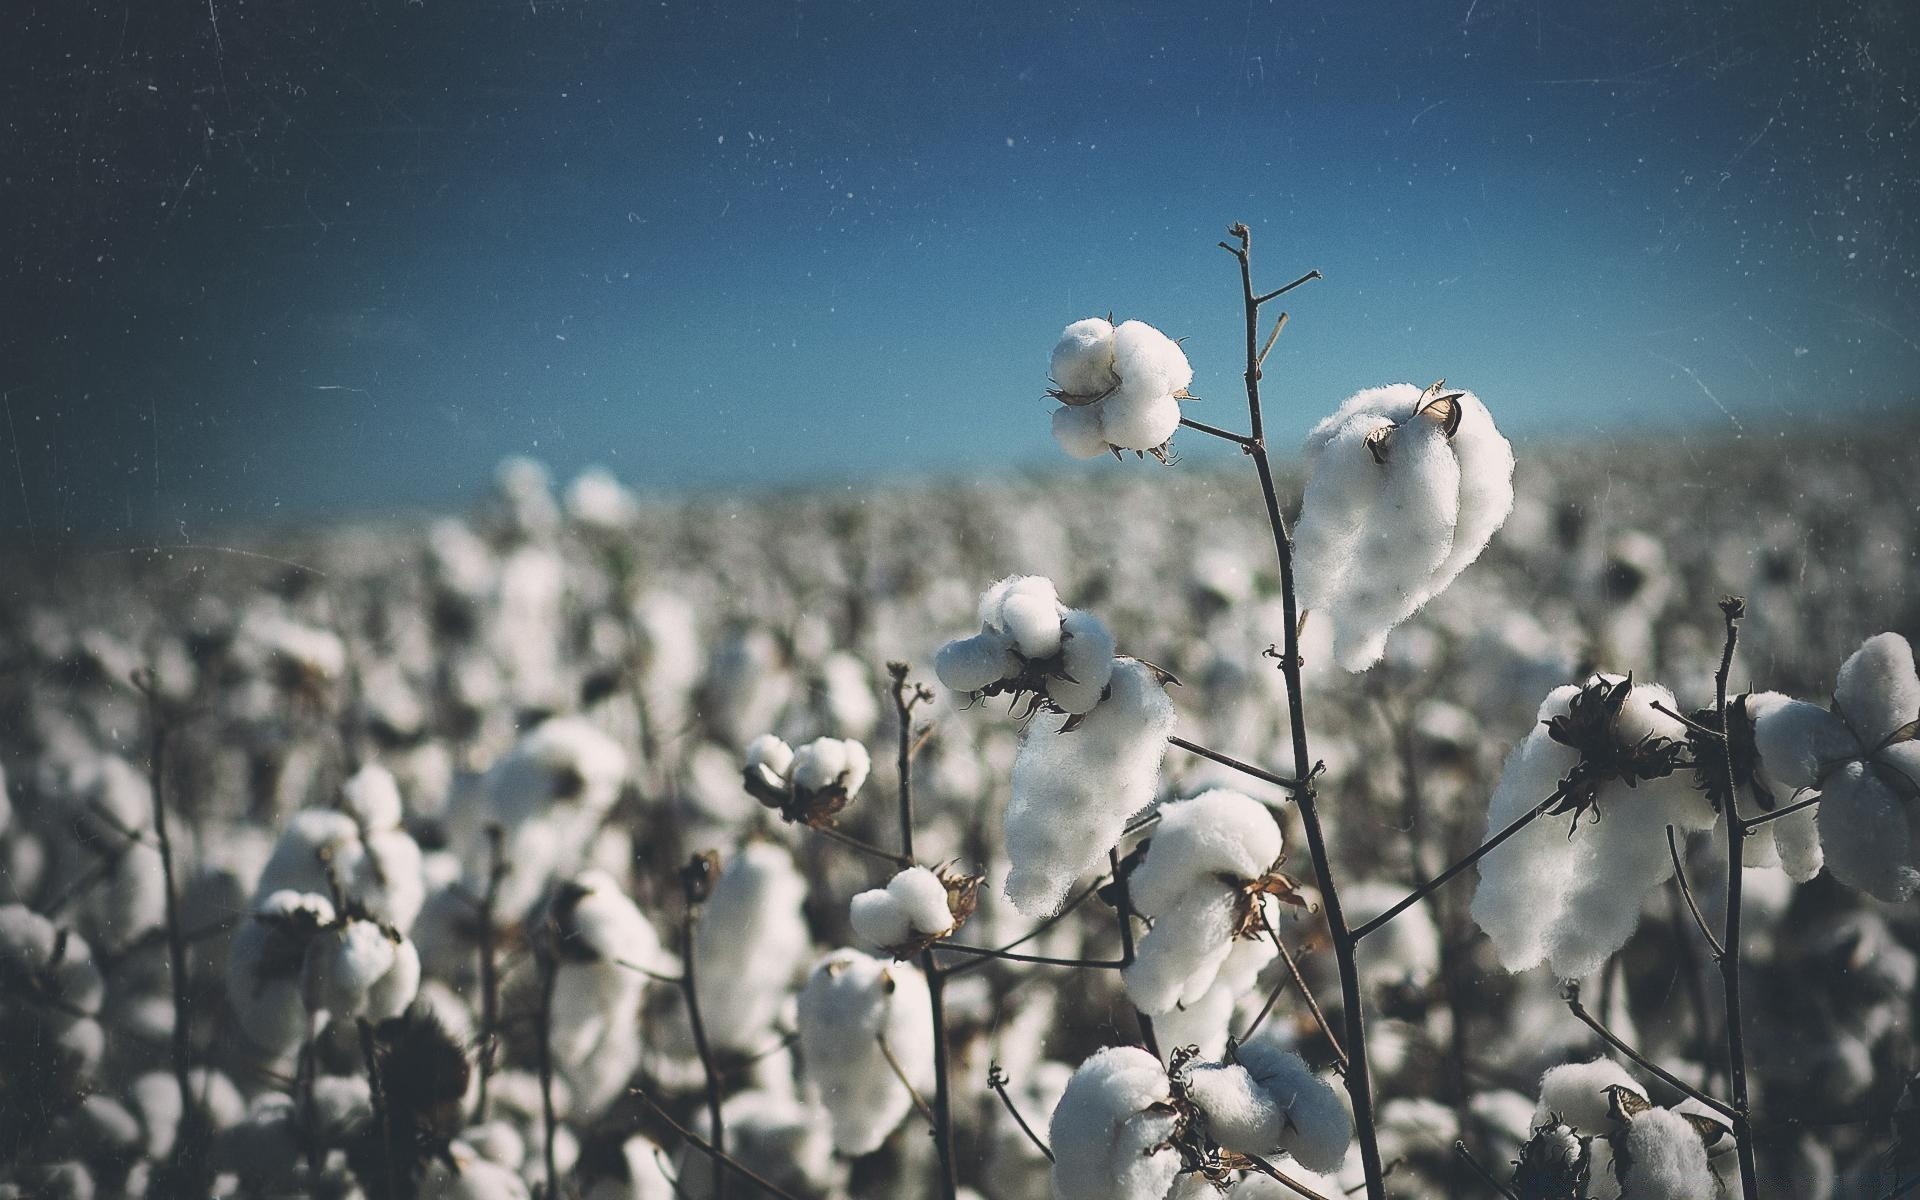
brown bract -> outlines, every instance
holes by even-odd
[[[1546,724],[1550,738],[1579,752],[1580,760],[1561,780],[1549,799],[1554,802],[1547,815],[1572,814],[1571,837],[1581,815],[1590,811],[1599,819],[1597,795],[1606,783],[1617,781],[1634,788],[1641,781],[1666,777],[1683,765],[1686,743],[1652,734],[1630,743],[1618,734],[1618,717],[1633,687],[1631,675],[1613,683],[1597,676],[1574,697],[1567,713],[1552,717]]]

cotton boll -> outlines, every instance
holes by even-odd
[[[1170,395],[1184,391],[1192,382],[1192,368],[1179,344],[1154,327],[1138,320],[1129,320],[1116,327],[1113,338],[1113,370],[1121,381],[1122,392],[1127,394]]]
[[[1260,973],[1279,956],[1270,939],[1236,939],[1218,966],[1212,985],[1197,1000],[1181,1003],[1154,1018],[1159,1041],[1166,1050],[1192,1045],[1197,1046],[1203,1058],[1216,1059],[1223,1054],[1238,1001],[1252,993]]]
[[[1865,761],[1851,761],[1826,775],[1821,791],[1823,798],[1817,819],[1827,868],[1843,882],[1892,904],[1904,901],[1920,888],[1920,872],[1913,864],[1913,830],[1907,804]]]
[[[1459,465],[1460,493],[1458,518],[1449,555],[1429,584],[1433,595],[1445,590],[1481,553],[1512,512],[1515,495],[1513,484],[1515,461],[1511,444],[1500,434],[1483,402],[1472,392],[1463,392],[1455,402],[1462,407],[1462,417],[1451,444]]]
[[[1237,1048],[1236,1055],[1257,1086],[1274,1100],[1285,1114],[1279,1147],[1310,1171],[1337,1172],[1345,1158],[1352,1135],[1352,1120],[1343,1091],[1312,1071],[1297,1053],[1257,1040]]]
[[[1005,819],[1006,846],[1012,865],[1005,887],[1008,897],[1023,914],[1041,918],[1058,909],[1074,881],[1116,844],[1128,818],[1151,803],[1175,712],[1158,678],[1143,663],[1126,659],[1113,661],[1110,698],[1096,706],[1071,733],[1061,733],[1044,718],[1036,718],[1024,733],[1013,769],[1012,793]]]
[[[1060,648],[1062,607],[1052,582],[1044,577],[1025,576],[1012,579],[997,588],[1001,598],[993,624],[1012,637],[1015,649],[1028,659],[1043,659],[1053,656]]]
[[[1115,663],[1113,638],[1099,618],[1084,610],[1066,610],[1062,620],[1062,670],[1048,681],[1048,697],[1068,714],[1084,714],[1096,707],[1112,679]]]
[[[1540,1083],[1540,1097],[1533,1116],[1533,1126],[1545,1125],[1555,1118],[1588,1135],[1604,1133],[1612,1128],[1612,1106],[1608,1091],[1611,1087],[1621,1087],[1645,1097],[1645,1089],[1614,1060],[1603,1057],[1588,1062],[1557,1065],[1544,1073]]]
[[[1178,1121],[1171,1109],[1171,1089],[1164,1070],[1152,1054],[1134,1047],[1112,1047],[1098,1051],[1076,1069],[1051,1117],[1048,1141],[1054,1152],[1053,1184],[1055,1200],[1160,1200],[1172,1185],[1180,1167],[1180,1155],[1169,1146]]]
[[[782,790],[793,761],[794,751],[784,740],[770,733],[757,736],[748,746],[745,758],[747,771],[756,773],[760,781],[770,789]]]
[[[705,905],[695,932],[696,984],[710,1039],[721,1047],[746,1052],[761,1051],[789,988],[811,950],[811,938],[803,911],[808,885],[785,848],[762,842],[749,842],[726,865]]]
[[[907,915],[886,889],[873,889],[855,895],[850,901],[849,918],[855,934],[864,942],[879,949],[905,945],[911,940],[911,927]]]
[[[932,1085],[933,1037],[925,980],[917,969],[903,964],[884,964],[855,950],[843,949],[829,955],[814,966],[797,1002],[800,1045],[808,1079],[832,1119],[834,1146],[843,1154],[856,1157],[876,1150],[912,1107],[912,1096],[887,1060],[889,1051],[914,1089],[923,1091]]]
[[[979,635],[948,642],[937,652],[934,665],[936,676],[944,686],[958,692],[968,693],[980,690],[1002,679],[1011,678],[1020,673],[1020,663],[1013,650],[1010,637],[999,630],[985,627]]]
[[[1114,326],[1102,318],[1087,318],[1067,325],[1051,355],[1050,377],[1060,391],[1079,397],[1099,396],[1117,386],[1117,379],[1114,373]]]
[[[840,1194],[834,1183],[842,1170],[835,1160],[828,1119],[818,1106],[793,1096],[758,1088],[728,1097],[722,1108],[729,1154],[777,1185],[801,1195]],[[687,1200],[709,1200],[713,1174],[708,1159],[688,1145],[679,1159],[678,1183]],[[695,1131],[710,1135],[704,1110],[694,1117]]]
[[[1217,875],[1229,876],[1244,883],[1263,877],[1273,866],[1282,852],[1282,835],[1269,809],[1241,793],[1225,788],[1210,790],[1188,799],[1170,802],[1159,808],[1160,820],[1145,860],[1130,879],[1134,901],[1145,913],[1169,906],[1199,883]]]
[[[1621,1200],[1714,1200],[1717,1194],[1715,1178],[1701,1137],[1681,1115],[1668,1109],[1652,1109],[1638,1114],[1628,1126],[1623,1144],[1616,1148],[1616,1162],[1622,1185]]]
[[[850,799],[860,790],[870,770],[870,758],[864,745],[856,741],[831,738],[820,738],[802,746],[795,752],[791,773],[793,785],[802,792],[819,792],[832,787],[840,787]]]
[[[1181,1004],[1198,1002],[1211,987],[1233,944],[1238,907],[1236,894],[1216,884],[1181,895],[1176,902],[1153,913],[1154,925],[1139,941],[1134,962],[1122,972],[1129,997],[1142,1012],[1155,1017]]]
[[[1121,449],[1152,450],[1165,444],[1179,428],[1181,417],[1179,401],[1173,395],[1136,392],[1129,389],[1103,402],[1100,407],[1100,427],[1105,441]]]
[[[226,984],[228,997],[248,1038],[274,1057],[287,1053],[306,1037],[308,1018],[305,996],[307,965],[317,939],[336,920],[332,904],[322,896],[285,890],[269,895],[237,929],[229,949]]]
[[[1055,440],[1070,457],[1084,460],[1097,458],[1108,452],[1108,444],[1103,430],[1099,411],[1092,407],[1061,407],[1053,413],[1051,428]]]
[[[1237,1153],[1265,1155],[1276,1151],[1283,1136],[1285,1113],[1273,1097],[1257,1085],[1245,1067],[1237,1064],[1203,1064],[1192,1069],[1187,1081],[1188,1097],[1204,1116],[1208,1133],[1221,1147]]]
[[[865,940],[878,947],[890,949],[907,945],[919,937],[944,935],[954,927],[946,885],[934,872],[924,867],[914,866],[900,872],[884,888],[857,894],[851,902],[850,918],[856,932]]]
[[[1883,633],[1867,640],[1842,666],[1835,683],[1834,698],[1838,711],[1857,734],[1864,749],[1876,749],[1897,730],[1920,717],[1920,675],[1916,674],[1914,654],[1906,639],[1895,633]]]

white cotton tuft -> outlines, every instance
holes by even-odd
[[[913,938],[907,914],[885,888],[864,891],[853,896],[849,904],[849,920],[855,934],[864,942],[877,948],[884,949],[905,945]]]
[[[1622,1144],[1615,1149],[1615,1160],[1622,1187],[1621,1200],[1716,1200],[1717,1180],[1709,1164],[1707,1150],[1698,1132],[1677,1111],[1655,1108],[1636,1115],[1629,1124]]]
[[[1349,671],[1365,670],[1381,657],[1388,633],[1444,589],[1479,555],[1512,508],[1513,452],[1473,393],[1457,394],[1458,427],[1449,437],[1438,405],[1419,406],[1428,393],[1406,383],[1356,393],[1310,434],[1305,447],[1311,473],[1295,528],[1295,562],[1302,607],[1323,614],[1334,626],[1335,658]]]
[[[1180,1168],[1180,1155],[1169,1145],[1177,1122],[1171,1107],[1171,1089],[1165,1070],[1153,1055],[1134,1047],[1112,1047],[1095,1052],[1073,1074],[1051,1116],[1048,1139],[1055,1156],[1052,1174],[1054,1200],[1161,1200],[1172,1186]]]
[[[992,624],[1012,637],[1015,650],[1028,659],[1042,659],[1050,657],[1060,649],[1062,608],[1052,581],[1040,576],[1022,576],[1006,581],[994,589],[1000,593],[1000,602]]]
[[[803,909],[808,887],[786,848],[763,842],[749,842],[726,864],[707,901],[695,932],[696,982],[710,1038],[725,1048],[757,1053],[767,1036],[792,985],[813,948]]]
[[[1179,401],[1170,394],[1144,394],[1126,390],[1102,403],[1101,431],[1108,442],[1123,449],[1149,450],[1165,444],[1179,428],[1181,413]]]
[[[1052,417],[1055,440],[1074,458],[1093,458],[1111,448],[1157,452],[1180,427],[1180,403],[1192,378],[1192,367],[1179,345],[1157,329],[1140,321],[1126,321],[1117,328],[1095,317],[1068,325],[1054,351],[1050,372],[1063,405]]]
[[[769,733],[757,736],[747,747],[745,759],[746,770],[758,773],[762,783],[775,790],[783,788],[794,759],[794,751],[784,740]]]
[[[835,1148],[851,1158],[876,1150],[912,1108],[911,1088],[924,1093],[933,1084],[933,1036],[925,979],[915,967],[900,963],[884,964],[856,950],[841,949],[817,962],[799,996],[797,1011],[800,1045],[807,1079],[831,1118]],[[905,1084],[889,1062],[889,1054],[906,1078]]]
[[[1108,444],[1102,429],[1099,410],[1089,407],[1062,407],[1054,411],[1051,427],[1055,440],[1070,457],[1083,460],[1100,457],[1108,452]]]
[[[983,628],[982,632],[974,636],[947,642],[936,654],[934,666],[936,676],[943,685],[957,692],[974,692],[1002,679],[1018,675],[1020,663],[1013,650],[1009,636],[997,629]]]
[[[886,890],[907,916],[912,928],[919,934],[941,934],[952,930],[953,924],[946,886],[934,872],[924,867],[914,866],[900,872],[889,883]]]
[[[1920,889],[1920,872],[1914,864],[1912,808],[1875,768],[1876,764],[1855,760],[1827,773],[1821,792],[1823,797],[1817,821],[1827,867],[1837,879],[1888,903],[1901,903]]]
[[[322,896],[285,890],[269,895],[237,929],[229,946],[226,981],[228,997],[248,1038],[272,1055],[285,1054],[305,1038],[307,1027],[307,1005],[304,997],[307,965],[314,942],[336,917],[331,903]]]
[[[1591,974],[1633,934],[1645,896],[1669,879],[1672,869],[1664,828],[1690,833],[1712,828],[1717,818],[1702,793],[1693,788],[1686,771],[1629,786],[1611,779],[1596,791],[1598,819],[1583,814],[1569,836],[1569,817],[1537,818],[1480,861],[1472,912],[1508,970],[1518,972],[1546,961],[1560,979],[1581,979]],[[1487,834],[1492,836],[1547,799],[1579,761],[1579,752],[1550,738],[1545,722],[1568,712],[1579,689],[1568,685],[1550,692],[1527,739],[1510,754],[1489,807]],[[1649,735],[1685,741],[1685,727],[1653,706],[1678,711],[1672,694],[1654,684],[1635,684],[1613,724],[1614,738],[1631,744]],[[1612,684],[1618,676],[1595,676]]]
[[[1190,799],[1166,804],[1144,863],[1135,871],[1131,884],[1134,904],[1155,923],[1139,943],[1136,959],[1122,974],[1129,994],[1142,1011],[1157,1017],[1179,1006],[1199,1002],[1211,987],[1231,950],[1245,903],[1239,888],[1266,874],[1281,855],[1282,837],[1270,813],[1259,803],[1231,789],[1215,789]]]
[[[1192,1069],[1187,1082],[1188,1096],[1206,1120],[1206,1128],[1212,1139],[1225,1149],[1242,1154],[1267,1155],[1276,1151],[1282,1136],[1285,1113],[1273,1097],[1257,1085],[1245,1067],[1238,1064],[1203,1064]]]
[[[1087,318],[1073,323],[1066,327],[1053,351],[1050,366],[1050,376],[1056,387],[1067,393],[1078,396],[1096,396],[1118,385],[1114,372],[1114,326],[1105,319]]]
[[[1612,1103],[1607,1089],[1618,1086],[1644,1096],[1646,1090],[1614,1060],[1603,1057],[1588,1062],[1557,1065],[1547,1070],[1541,1078],[1539,1102],[1535,1109],[1532,1122],[1535,1127],[1549,1123],[1554,1117],[1587,1135],[1604,1133],[1612,1128]]]
[[[1843,663],[1835,682],[1834,697],[1837,709],[1858,736],[1864,749],[1876,749],[1899,729],[1920,717],[1920,676],[1916,675],[1914,652],[1905,638],[1895,633],[1883,633],[1867,640]]]
[[[1062,671],[1048,682],[1048,696],[1064,711],[1070,714],[1085,714],[1098,705],[1113,676],[1115,646],[1113,638],[1099,618],[1084,610],[1069,609],[1062,618]]]
[[[1093,708],[1074,731],[1063,733],[1046,718],[1037,718],[1026,727],[1013,767],[1012,794],[1005,817],[1005,835],[1011,867],[1005,884],[1008,897],[1023,914],[1040,918],[1058,909],[1074,881],[1117,843],[1128,818],[1151,804],[1175,713],[1158,676],[1136,659],[1113,660],[1110,697]]]
[[[1192,368],[1179,344],[1154,327],[1138,320],[1128,320],[1115,327],[1113,342],[1113,371],[1119,377],[1122,393],[1161,396],[1183,391],[1192,383]]]
[[[792,782],[796,788],[804,792],[816,792],[836,786],[844,790],[849,799],[856,795],[868,776],[872,763],[864,744],[854,740],[823,737],[803,745],[795,751],[791,769]]]

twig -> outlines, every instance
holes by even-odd
[[[1251,445],[1251,439],[1243,435],[1215,426],[1184,417],[1180,420],[1180,425],[1217,438],[1231,442],[1245,449]]]
[[[1717,956],[1723,981],[1728,1066],[1731,1086],[1733,1133],[1735,1138],[1744,1200],[1758,1200],[1757,1164],[1751,1127],[1743,1027],[1740,970],[1744,827],[1738,812],[1738,788],[1730,786],[1727,799],[1727,882],[1725,926],[1721,953]],[[1725,631],[1724,649],[1715,678],[1717,723],[1726,781],[1732,786],[1735,776],[1728,716],[1728,683],[1738,637],[1738,622],[1744,615],[1744,601],[1731,595],[1720,602]]]
[[[1122,944],[1122,957],[1118,967],[1123,970],[1135,961],[1136,953],[1132,927],[1133,912],[1128,874],[1122,871],[1117,848],[1109,848],[1110,870],[1117,890],[1116,913]],[[1157,1059],[1161,1057],[1151,1018],[1135,1006],[1134,1010],[1144,1046]]]
[[[707,1035],[698,999],[696,933],[702,902],[711,883],[710,866],[713,860],[706,856],[694,856],[682,876],[686,905],[686,915],[682,927],[682,971],[679,980],[697,1053],[702,1066],[711,1135],[715,1147],[724,1151],[725,1145],[721,1079]],[[726,1176],[717,1159],[713,1165],[713,1200],[724,1200]]]
[[[950,967],[943,967],[943,975],[951,978],[986,965],[995,959],[1007,960],[1008,952],[1037,938],[1052,928],[1099,891],[1107,877],[1103,875],[1072,899],[1057,912],[1042,921],[1025,934],[988,954],[980,955],[973,961]],[[954,948],[951,942],[938,943],[935,948]],[[964,947],[962,952],[980,949],[973,947]],[[1011,961],[1023,961],[1014,957]]]
[[[941,1171],[942,1200],[956,1200],[959,1188],[958,1166],[954,1143],[954,1123],[952,1114],[950,1053],[944,1010],[944,975],[931,947],[921,954],[920,961],[927,983],[934,1042],[935,1094],[931,1118]],[[913,828],[912,758],[916,747],[912,725],[913,709],[933,694],[922,685],[909,683],[907,663],[890,661],[891,692],[898,726],[896,762],[898,777],[901,853],[910,863],[914,857]]]
[[[1300,778],[1289,779],[1246,763],[1219,752],[1177,736],[1169,736],[1169,744],[1237,771],[1250,777],[1290,791],[1296,791],[1302,786]]]
[[[634,1087],[629,1092],[648,1106],[656,1116],[682,1138],[707,1155],[714,1161],[741,1176],[777,1200],[799,1200],[793,1194],[769,1181],[739,1161],[720,1150],[678,1122],[644,1090]]]
[[[1332,1049],[1343,1072],[1348,1068],[1348,1057],[1341,1043],[1308,986],[1294,956],[1281,939],[1277,931],[1262,913],[1262,922],[1289,974],[1277,983],[1259,1013],[1238,1040],[1243,1043],[1251,1039],[1263,1023],[1290,979],[1301,994],[1313,1018]]]
[[[1355,929],[1351,936],[1356,943],[1410,907],[1427,897],[1515,835],[1555,805],[1557,800],[1551,797],[1519,817],[1467,855],[1450,866],[1379,915]]]
[[[1456,1155],[1467,1164],[1491,1187],[1508,1200],[1518,1200],[1517,1196],[1509,1187],[1502,1183],[1472,1154],[1463,1141],[1457,1139],[1454,1145]]]
[[[1742,822],[1743,829],[1749,833],[1754,829],[1773,821],[1789,816],[1820,803],[1824,796],[1819,793],[1810,798],[1792,803],[1786,806]]]
[[[1126,959],[1114,960],[1099,960],[1080,958],[1066,958],[1015,953],[1002,950],[946,941],[938,941],[930,949],[937,951],[951,951],[985,960],[996,960],[1038,965],[1096,969],[1123,969],[1131,964]],[[948,974],[957,973],[958,968]]]
[[[1244,1152],[1240,1155],[1249,1161],[1257,1172],[1275,1180],[1307,1200],[1331,1200],[1323,1194],[1301,1183],[1282,1172],[1261,1156]]]
[[[989,1087],[998,1095],[1003,1105],[1029,1140],[1051,1163],[1055,1161],[1054,1154],[1048,1145],[1035,1133],[1006,1090],[1007,1077],[998,1063],[994,1062],[989,1066],[988,1079]]]
[[[912,856],[889,851],[841,831],[831,826],[819,825],[807,825],[813,832],[872,857],[902,868],[913,866]]]
[[[1629,1057],[1632,1061],[1684,1094],[1730,1119],[1736,1115],[1729,1106],[1657,1065],[1610,1031],[1587,1011],[1579,999],[1579,988],[1577,984],[1568,984],[1564,996],[1572,1015],[1617,1050]]]
[[[1237,260],[1242,283],[1246,350],[1245,386],[1247,392],[1252,445],[1248,447],[1261,488],[1280,571],[1285,630],[1281,669],[1287,683],[1289,722],[1294,754],[1294,775],[1305,783],[1295,794],[1322,898],[1341,981],[1349,1067],[1344,1077],[1353,1106],[1354,1120],[1369,1200],[1385,1200],[1384,1177],[1374,1123],[1370,1074],[1367,1062],[1365,1020],[1355,953],[1355,940],[1346,926],[1310,774],[1311,766],[1303,702],[1299,640],[1299,609],[1290,533],[1282,513],[1264,439],[1258,344],[1260,305],[1319,276],[1317,269],[1266,295],[1257,295],[1252,288],[1249,228],[1237,223],[1228,232],[1239,244],[1221,243]]]
[[[482,1008],[479,1041],[478,1081],[473,1120],[477,1123],[487,1119],[490,1079],[497,1055],[498,993],[498,975],[496,957],[496,912],[499,888],[507,872],[504,850],[504,829],[497,823],[490,823],[486,831],[489,849],[489,862],[486,888],[479,907],[481,926],[479,940],[481,999]]]
[[[938,1120],[932,1108],[911,1081],[886,1039],[884,1031],[876,1035],[876,1042],[885,1060],[898,1081],[906,1090],[914,1107],[933,1129],[938,1127]]]
[[[1706,922],[1689,885],[1678,848],[1675,827],[1669,824],[1666,828],[1666,835],[1678,888],[1700,932],[1705,939],[1716,962],[1724,958],[1726,952]]]
[[[1257,365],[1263,368],[1265,360],[1288,322],[1289,314],[1282,312],[1276,322],[1273,329],[1260,352],[1256,361]]]
[[[552,1009],[558,969],[550,946],[536,957],[540,980],[537,1040],[537,1065],[544,1121],[543,1140],[543,1157],[547,1187],[547,1200],[559,1200],[558,1174],[555,1156],[556,1119],[553,1096],[552,1029]]]

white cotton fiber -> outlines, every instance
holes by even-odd
[[[696,980],[710,1038],[727,1049],[758,1051],[766,1040],[788,992],[813,948],[803,909],[808,887],[787,850],[771,843],[749,842],[727,863],[704,907],[695,932]]]
[[[1196,1000],[1178,1005],[1154,1018],[1157,1035],[1164,1051],[1193,1044],[1205,1058],[1218,1058],[1223,1052],[1238,1001],[1252,993],[1262,971],[1279,956],[1269,938],[1235,940],[1215,971],[1213,984]]]
[[[1052,581],[1040,576],[1025,576],[1006,581],[999,603],[993,624],[1011,636],[1016,650],[1028,659],[1049,658],[1060,649],[1062,608]]]
[[[871,761],[866,747],[856,740],[822,737],[799,747],[794,753],[791,769],[793,787],[803,792],[817,792],[836,785],[842,788],[850,799],[855,796],[863,785],[870,771]]]
[[[1134,1047],[1112,1047],[1095,1052],[1076,1069],[1051,1117],[1047,1139],[1056,1156],[1052,1174],[1054,1200],[1162,1200],[1180,1169],[1180,1155],[1169,1145],[1176,1125],[1169,1082],[1164,1069],[1152,1054]]]
[[[1866,640],[1845,662],[1838,673],[1834,693],[1837,710],[1859,738],[1864,750],[1876,750],[1894,731],[1920,717],[1920,676],[1916,675],[1914,652],[1905,638],[1893,633],[1884,633]]]
[[[951,641],[942,646],[935,656],[935,675],[943,685],[957,692],[977,691],[1004,678],[1011,678],[1020,672],[1020,663],[1013,650],[1010,636],[989,627],[971,637]]]
[[[1920,872],[1914,868],[1913,830],[1908,803],[1866,762],[1855,760],[1829,772],[1821,789],[1823,797],[1817,817],[1827,868],[1843,882],[1892,904],[1904,901],[1920,888]]]
[[[1110,698],[1093,708],[1073,732],[1061,733],[1057,722],[1039,716],[1026,727],[1013,767],[1012,792],[1005,818],[1005,835],[1011,867],[1005,887],[1008,897],[1023,914],[1041,918],[1058,909],[1071,885],[1117,843],[1128,818],[1151,804],[1176,714],[1156,674],[1135,659],[1113,660]]]
[[[1059,674],[1048,681],[1048,696],[1064,711],[1070,714],[1082,714],[1090,711],[1098,704],[1113,675],[1115,646],[1113,638],[1099,618],[1084,610],[1070,609],[1063,615],[1061,652],[1063,667]]]
[[[787,742],[775,735],[769,733],[757,736],[747,747],[745,758],[745,769],[756,773],[760,781],[770,788],[777,790],[784,788],[786,779],[793,762],[794,752]]]
[[[1716,1200],[1717,1185],[1702,1138],[1684,1118],[1672,1110],[1654,1108],[1636,1115],[1628,1126],[1623,1143],[1615,1149],[1616,1166],[1621,1178],[1621,1200]]]
[[[1180,403],[1192,378],[1192,367],[1177,342],[1141,321],[1126,321],[1116,328],[1095,317],[1068,325],[1052,356],[1051,375],[1063,406],[1053,414],[1055,440],[1073,457],[1094,458],[1110,448],[1153,452],[1164,446],[1180,425]]]
[[[1238,1153],[1264,1156],[1276,1151],[1282,1136],[1285,1114],[1274,1098],[1258,1086],[1243,1065],[1209,1063],[1192,1068],[1187,1083],[1189,1098],[1205,1118],[1208,1133],[1222,1148]]]
[[[1584,1134],[1593,1135],[1605,1133],[1612,1129],[1611,1104],[1607,1089],[1618,1085],[1644,1097],[1646,1089],[1612,1059],[1602,1057],[1589,1062],[1558,1065],[1547,1070],[1541,1078],[1539,1101],[1531,1120],[1535,1127],[1547,1124],[1553,1116]]]
[[[1415,410],[1426,393],[1410,384],[1399,384],[1359,392],[1311,432],[1305,448],[1311,472],[1295,531],[1295,562],[1302,607],[1323,614],[1334,626],[1336,659],[1349,671],[1363,670],[1380,659],[1388,633],[1450,584],[1476,558],[1512,509],[1512,450],[1479,400],[1469,392],[1458,395],[1459,426],[1449,439],[1436,407]]]
[[[1588,812],[1568,837],[1571,816],[1539,817],[1481,860],[1472,912],[1509,971],[1524,970],[1545,961],[1561,979],[1582,979],[1597,969],[1634,931],[1645,896],[1669,879],[1672,869],[1664,831],[1669,823],[1682,833],[1711,829],[1717,818],[1702,794],[1691,786],[1690,773],[1684,771],[1629,787],[1614,779],[1597,790],[1598,821]],[[1550,738],[1544,722],[1567,711],[1579,689],[1568,685],[1549,694],[1528,737],[1509,757],[1490,805],[1487,828],[1489,838],[1544,801],[1579,760],[1577,751]],[[1678,712],[1673,695],[1657,685],[1635,684],[1613,726],[1616,738],[1633,743],[1649,733],[1684,741],[1685,726],[1654,709],[1655,703]]]
[[[907,915],[885,888],[864,891],[853,896],[849,904],[849,921],[856,936],[863,942],[876,948],[885,949],[904,945],[912,939],[912,931]]]
[[[922,937],[944,935],[954,927],[946,886],[933,871],[920,865],[901,870],[884,888],[859,893],[851,899],[849,916],[855,932],[866,942],[883,949],[902,947]]]
[[[1282,1115],[1280,1137],[1273,1149],[1291,1154],[1295,1160],[1313,1172],[1336,1172],[1345,1158],[1352,1134],[1352,1120],[1343,1092],[1321,1076],[1316,1074],[1298,1054],[1262,1040],[1240,1046],[1235,1053],[1256,1088],[1269,1098]]]
[[[933,1035],[926,984],[918,969],[902,963],[884,964],[856,950],[841,949],[823,958],[811,971],[797,1005],[800,1046],[806,1078],[831,1118],[835,1148],[844,1155],[855,1157],[875,1151],[912,1108],[912,1095],[888,1061],[889,1052],[912,1087],[924,1094],[933,1084]]]
[[[1122,973],[1130,996],[1142,1011],[1154,1016],[1201,1000],[1213,984],[1233,944],[1237,920],[1243,901],[1238,889],[1268,872],[1281,854],[1282,837],[1271,815],[1260,803],[1232,790],[1218,789],[1165,805],[1144,863],[1134,873],[1131,883],[1134,904],[1154,925],[1141,940],[1135,962]]]

